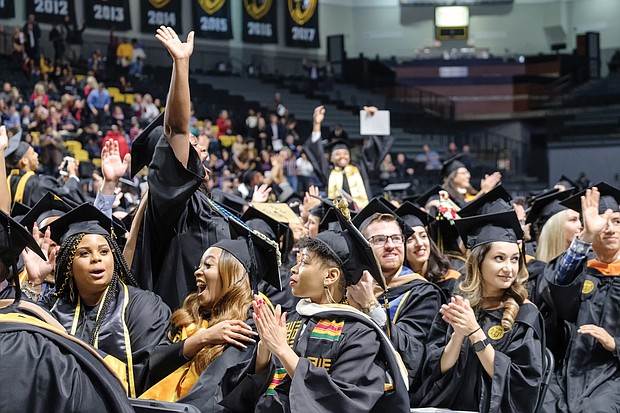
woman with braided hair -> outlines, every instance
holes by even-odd
[[[448,408],[458,410],[474,410],[480,412],[533,412],[535,408],[543,372],[543,321],[535,305],[527,300],[527,271],[518,243],[523,234],[516,214],[503,199],[497,199],[481,207],[482,215],[455,220],[456,228],[470,251],[466,263],[464,280],[459,286],[459,295],[452,297],[450,303],[442,306],[430,332],[422,386],[415,396],[415,405]]]
[[[165,337],[171,312],[156,294],[139,289],[115,240],[116,235],[122,234],[124,230],[90,204],[83,204],[66,214],[50,225],[53,238],[60,246],[56,259],[56,291],[42,303],[70,334],[124,363],[129,396],[134,397],[142,391],[147,378],[149,354]]]

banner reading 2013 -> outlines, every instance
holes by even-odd
[[[227,40],[232,38],[232,30],[230,4],[230,0],[194,0],[193,5],[193,29],[198,37],[210,39]]]
[[[182,11],[182,2],[177,0],[141,0],[141,32],[152,34],[162,25],[171,27],[180,35],[182,31],[181,17]]]
[[[41,23],[62,24],[64,21],[66,16],[69,16],[71,21],[75,21],[75,8],[73,0],[28,0],[26,3],[26,15],[34,14],[36,22]]]
[[[286,25],[286,45],[290,47],[313,48],[320,48],[319,36],[318,6],[319,0],[285,0],[286,6],[285,17]]]
[[[250,43],[277,43],[277,9],[273,4],[275,0],[243,0],[243,41]]]
[[[87,28],[109,29],[113,28],[118,31],[126,31],[131,30],[131,19],[129,5],[129,0],[85,0],[84,5],[84,14]]]

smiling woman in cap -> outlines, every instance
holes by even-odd
[[[459,207],[463,207],[469,202],[473,200],[494,188],[501,180],[501,175],[498,171],[486,176],[481,180],[480,191],[475,190],[470,182],[471,174],[465,165],[461,160],[464,154],[459,154],[443,162],[441,173],[443,180],[443,188],[449,193],[450,197]]]
[[[222,404],[234,411],[239,411],[248,406],[255,406],[255,412],[280,411],[363,412],[383,408],[387,411],[407,411],[409,404],[406,387],[406,373],[400,366],[387,336],[368,317],[346,304],[346,286],[357,283],[367,270],[384,289],[385,285],[378,264],[372,253],[370,246],[363,237],[342,214],[334,209],[340,229],[323,231],[313,238],[304,238],[299,243],[300,250],[296,264],[291,271],[291,286],[293,294],[301,299],[294,312],[282,314],[279,306],[272,312],[259,297],[254,300],[254,318],[260,338],[254,370]],[[393,379],[386,390],[386,370]]]
[[[575,237],[567,251],[546,266],[545,279],[548,284],[548,303],[560,318],[576,326],[572,331],[562,369],[550,384],[543,408],[545,412],[570,411],[607,412],[620,410],[620,370],[618,366],[618,345],[620,338],[620,326],[618,322],[620,294],[620,190],[602,181],[590,189],[584,190],[563,201],[563,205],[582,214],[583,231]],[[591,249],[596,255],[595,260],[587,257]]]
[[[424,371],[424,382],[416,397],[422,406],[444,407],[459,410],[474,410],[480,412],[533,412],[543,370],[542,320],[536,307],[528,301],[525,285],[527,274],[518,243],[523,234],[515,212],[504,200],[498,199],[482,207],[483,214],[454,221],[470,252],[467,259],[465,280],[460,286],[461,294],[452,298],[450,303],[441,307],[441,320],[436,319],[432,329]]]
[[[136,288],[137,284],[130,271],[114,238],[123,234],[125,230],[90,204],[83,204],[64,215],[49,225],[52,239],[60,245],[56,258],[56,291],[44,299],[41,305],[48,309],[70,334],[127,364],[127,379],[129,396],[134,397],[141,392],[146,378],[149,354],[165,336],[171,310],[155,294]]]

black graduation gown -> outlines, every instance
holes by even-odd
[[[0,397],[0,411],[8,413],[37,412],[68,412],[101,413],[112,412],[131,413],[133,410],[119,381],[107,368],[101,359],[96,357],[87,347],[56,332],[47,325],[29,314],[24,313],[19,307],[12,305],[0,311],[0,348],[0,379],[2,383],[2,397]],[[11,314],[20,320],[10,320]]]
[[[87,201],[80,187],[80,183],[76,180],[72,178],[67,180],[66,182],[48,175],[39,174],[35,174],[28,179],[25,186],[22,203],[27,206],[31,207],[37,203],[46,193],[50,191],[63,199],[79,205]],[[19,175],[11,175],[10,180],[11,196],[14,198],[18,185],[25,171],[20,171]]]
[[[602,347],[594,337],[580,334],[573,327],[563,367],[553,379],[546,396],[543,412],[620,412],[620,354],[618,350],[612,353]],[[559,257],[547,265],[544,278],[547,283],[549,303],[566,322],[573,323],[578,327],[587,324],[592,324],[603,328],[615,339],[616,343],[620,343],[620,290],[620,277],[603,274],[598,270],[589,266],[585,258],[580,268],[562,285],[554,283]]]
[[[258,283],[258,290],[264,294],[270,301],[274,307],[279,304],[282,308],[283,313],[285,311],[289,312],[295,309],[295,307],[299,299],[293,295],[290,286],[290,270],[295,263],[294,261],[289,261],[289,263],[282,265],[279,270],[282,289],[281,291],[262,280]]]
[[[489,339],[490,343],[495,350],[494,375],[492,379],[488,376],[473,349],[469,339],[465,338],[458,361],[454,367],[442,376],[440,369],[440,359],[453,331],[449,324],[443,321],[439,313],[433,325],[423,372],[423,384],[415,397],[415,402],[420,406],[442,407],[458,410],[472,410],[483,413],[502,412],[534,412],[543,372],[542,320],[538,311],[533,304],[527,303],[520,306],[519,312],[512,329],[501,336],[490,334],[489,329],[500,326],[503,309],[491,311],[482,311],[477,320]],[[499,337],[495,341],[492,337]]]
[[[166,139],[160,139],[156,147],[153,159],[150,165],[148,179],[149,186],[148,203],[142,225],[142,238],[137,246],[131,270],[142,288],[157,293],[170,308],[175,309],[180,307],[185,297],[196,290],[194,273],[205,250],[218,241],[230,237],[227,220],[202,191],[199,190],[205,176],[205,171],[195,150],[190,148],[187,169],[179,162]]]
[[[242,382],[222,403],[234,412],[348,412],[391,411],[395,412],[408,411],[408,400],[403,367],[398,365],[397,357],[387,338],[370,319],[362,314],[354,315],[355,311],[346,306],[324,306],[309,304],[308,300],[302,300],[296,308],[308,315],[303,316],[294,310],[287,318],[287,336],[290,346],[300,358],[292,380],[278,360],[272,356],[271,367],[261,374],[253,374],[254,360],[249,364],[247,374]],[[390,372],[394,389],[385,392],[386,370]]]
[[[433,322],[442,304],[446,304],[446,298],[440,287],[435,284],[421,278],[417,278],[405,284],[394,288],[388,288],[387,297],[389,302],[391,323],[390,332],[391,341],[403,360],[408,372],[410,393],[414,393],[420,385],[420,375],[425,356],[425,349]]]
[[[151,353],[160,342],[165,339],[169,326],[171,311],[156,294],[127,285],[127,296],[122,289],[110,306],[105,321],[100,327],[96,348],[107,354],[112,355],[124,363],[133,365],[133,372],[128,372],[129,393],[131,397],[135,397],[143,392],[149,369],[149,357]],[[65,328],[69,333],[89,344],[99,308],[99,304],[93,308],[81,308],[76,325],[74,319],[76,311],[76,305],[63,299],[50,298],[41,305],[50,309],[52,314]],[[132,393],[129,373],[133,374],[134,389]],[[128,334],[129,346],[125,339]]]
[[[526,266],[528,273],[528,280],[527,284],[528,294],[528,299],[534,303],[537,307],[541,308],[541,306],[544,302],[540,294],[539,284],[541,284],[541,279],[543,278],[546,265],[546,263],[542,261],[538,260],[530,256],[526,256]]]

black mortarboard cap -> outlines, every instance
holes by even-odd
[[[51,231],[51,238],[60,245],[69,237],[78,233],[105,235],[110,235],[114,238],[118,239],[124,235],[125,229],[121,221],[115,218],[111,219],[91,204],[85,203],[71,210],[58,219],[42,229],[43,232],[48,226]]]
[[[526,223],[533,223],[537,222],[542,223],[547,221],[550,217],[568,208],[560,203],[560,202],[568,198],[573,194],[574,188],[571,188],[565,191],[557,191],[545,196],[536,198],[536,199],[527,213]]]
[[[392,204],[389,200],[384,197],[377,197],[378,200],[389,209],[394,212],[397,208],[394,204]]]
[[[458,213],[461,218],[487,214],[492,210],[498,213],[501,208],[507,211],[513,208],[508,204],[512,198],[502,185],[498,185],[490,191],[486,193],[464,206]]]
[[[151,122],[136,138],[133,142],[131,148],[131,177],[135,176],[142,168],[149,165],[153,157],[156,146],[158,142],[164,133],[163,129],[164,117],[165,112],[161,112],[156,119]]]
[[[466,169],[466,165],[459,160],[463,157],[463,154],[458,154],[446,160],[442,163],[442,167],[441,174],[443,178],[447,177],[449,175],[453,172],[462,167]]]
[[[527,199],[527,204],[531,207],[536,200],[550,195],[555,193],[560,192],[558,188],[548,188],[536,193],[530,193],[530,194]]]
[[[19,160],[23,157],[31,146],[31,145],[26,142],[21,140],[22,136],[22,132],[20,131],[13,135],[8,141],[8,145],[4,152],[4,156],[7,163],[7,166],[11,167],[16,165]]]
[[[505,242],[516,243],[523,238],[523,232],[517,216],[515,210],[488,214],[459,219],[455,221],[456,228],[460,236],[463,240],[466,246],[470,250],[477,246],[493,242]]]
[[[323,243],[333,254],[337,259],[339,264],[344,272],[347,285],[354,285],[358,283],[365,270],[369,271],[372,276],[382,289],[386,291],[386,284],[382,274],[380,266],[374,254],[371,246],[355,226],[342,214],[338,208],[332,208],[329,214],[334,214],[339,225],[338,229],[321,232],[314,238]]]
[[[224,191],[218,188],[214,188],[211,192],[213,200],[222,206],[223,206],[232,213],[240,217],[244,211],[244,207],[248,205],[248,202],[242,197],[238,195],[232,194]]]
[[[250,206],[241,216],[241,220],[247,224],[249,228],[260,232],[277,242],[279,242],[281,236],[286,234],[289,229],[288,225],[275,219],[261,211]]]
[[[597,188],[600,194],[599,207],[599,214],[603,214],[607,209],[611,209],[614,212],[620,212],[620,189],[619,189],[604,182],[601,182],[592,186]],[[582,190],[561,202],[561,204],[580,213],[581,215],[581,196],[585,195],[586,190]]]
[[[22,218],[29,212],[31,208],[20,202],[14,202],[11,209],[11,217],[12,217],[18,221]]]
[[[425,192],[413,198],[413,203],[418,206],[424,208],[428,202],[434,198],[439,199],[439,191],[444,189],[439,185],[435,185]]]
[[[393,212],[402,219],[403,219],[406,224],[411,227],[421,226],[426,227],[433,219],[431,216],[417,206],[410,202],[406,201],[398,208]]]
[[[394,216],[404,235],[407,238],[413,234],[412,228],[405,223],[402,218],[395,214],[393,210],[386,206],[385,203],[378,198],[373,198],[352,220],[352,222],[358,229],[363,230],[368,224],[369,219],[376,213],[383,214],[389,214]]]
[[[575,182],[566,176],[563,173],[555,185],[561,185],[565,187],[568,191],[568,188],[579,188],[579,185]]]
[[[0,211],[0,259],[7,265],[11,265],[18,260],[22,251],[27,247],[45,260],[47,259],[41,250],[38,244],[29,232],[19,223],[11,217],[2,211]]]
[[[350,150],[351,147],[349,142],[347,140],[341,139],[337,139],[326,144],[325,147],[326,152],[330,153],[335,150],[340,149],[346,149]]]
[[[328,198],[322,198],[322,197],[318,199],[320,199],[321,203],[314,207],[310,209],[309,214],[321,218],[319,219],[323,219],[327,213],[334,205],[332,200]]]
[[[31,231],[35,222],[39,225],[46,219],[50,217],[59,217],[73,209],[73,206],[68,204],[52,192],[47,192],[20,221],[20,223]]]
[[[277,243],[258,231],[253,230],[239,222],[230,218],[229,222],[231,235],[232,239],[225,239],[218,242],[211,247],[217,247],[227,251],[240,261],[250,276],[250,281],[253,291],[257,291],[258,282],[263,280],[279,290],[283,289],[282,288],[279,270],[281,263],[281,255]]]

